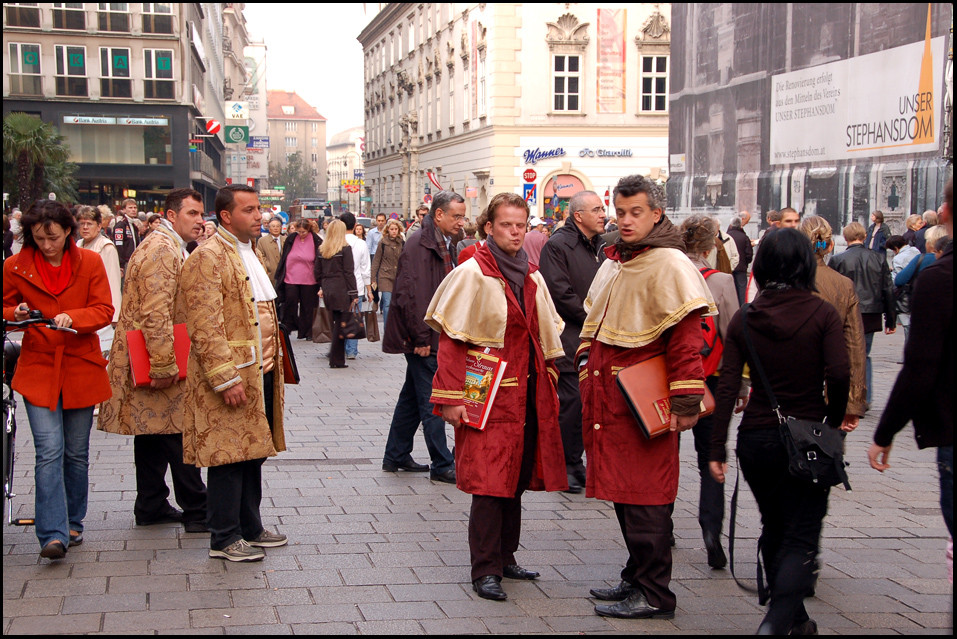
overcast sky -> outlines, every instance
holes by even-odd
[[[356,38],[377,10],[378,4],[347,3],[329,4],[246,3],[244,13],[251,39],[264,41],[267,46],[267,89],[295,91],[327,119],[327,138],[349,128],[363,125],[363,59],[361,46]],[[363,6],[368,7],[368,16],[364,13]]]

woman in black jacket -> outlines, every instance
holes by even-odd
[[[795,229],[780,229],[767,233],[759,247],[752,272],[762,292],[743,314],[743,310],[735,314],[728,329],[718,387],[709,467],[716,481],[724,482],[726,469],[726,440],[745,362],[752,372],[757,370],[742,332],[745,318],[754,348],[783,415],[814,421],[826,420],[833,429],[841,426],[845,413],[850,383],[850,366],[840,318],[835,308],[814,293],[816,262],[809,239]],[[779,423],[763,384],[756,381],[739,427],[736,451],[740,468],[754,495],[761,513],[762,531],[759,544],[767,573],[771,604],[757,634],[816,634],[816,623],[809,618],[802,601],[813,593],[822,524],[827,510],[829,487],[816,485],[790,475],[788,454],[779,431]]]
[[[342,333],[343,314],[354,309],[358,298],[357,286],[354,271],[354,260],[351,248],[345,240],[346,228],[342,221],[335,220],[327,227],[325,240],[320,248],[315,261],[315,278],[319,285],[319,296],[323,298],[325,306],[331,311],[333,332],[329,358],[331,368],[345,368],[345,337]]]

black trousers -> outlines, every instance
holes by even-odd
[[[693,428],[694,444],[696,453],[700,479],[698,514],[698,520],[704,537],[712,536],[716,540],[720,540],[723,523],[725,496],[723,483],[718,483],[711,475],[709,467],[710,444],[713,427],[713,416],[701,417]],[[716,391],[719,376],[713,375],[707,378],[706,382],[713,395]]]
[[[746,296],[748,284],[749,275],[747,271],[741,272],[733,272],[732,274],[739,303],[739,306],[744,304]]]
[[[817,560],[821,530],[828,503],[829,487],[824,488],[796,479],[789,473],[787,453],[776,428],[738,431],[737,454],[741,469],[758,505],[762,522],[762,531],[759,544],[768,578],[770,593],[769,609],[761,626],[767,624],[774,634],[788,634],[791,628],[809,619],[803,600],[813,594],[818,565]]]
[[[676,606],[676,596],[669,588],[672,571],[671,535],[673,530],[672,515],[675,504],[645,506],[614,503],[615,510],[629,555],[627,562],[621,573],[621,579],[640,589],[645,595],[650,605],[668,611],[674,610]]]
[[[584,451],[582,427],[582,403],[577,372],[560,372],[557,389],[560,407],[559,416],[559,422],[566,464],[567,473],[584,476],[583,455]]]
[[[331,310],[332,337],[330,346],[329,357],[330,365],[340,367],[345,364],[345,339],[342,330],[341,324],[343,320],[344,312],[340,311]]]
[[[530,379],[522,457],[515,497],[507,498],[478,495],[473,495],[469,521],[469,543],[471,559],[471,577],[472,581],[488,575],[502,577],[504,565],[517,564],[514,555],[520,543],[521,527],[521,496],[529,486],[535,464],[538,434],[537,413],[535,406],[535,375],[533,370]]]
[[[171,507],[168,501],[170,490],[165,481],[167,467],[171,472],[176,502],[184,512],[184,521],[202,521],[206,519],[207,496],[200,469],[183,462],[182,434],[177,433],[161,435],[135,435],[133,443],[137,491],[134,507],[134,516],[137,521],[148,522],[162,517]]]
[[[318,298],[319,285],[304,285],[284,284],[284,298],[281,310],[281,321],[291,332],[294,327],[297,331],[297,337],[301,339],[311,338],[311,330]]]
[[[255,539],[263,530],[260,512],[262,493],[261,468],[266,459],[262,458],[210,467],[207,472],[208,508],[207,524],[210,530],[210,549],[221,550],[240,539]],[[273,426],[273,372],[264,374],[264,390],[266,415],[271,430]]]

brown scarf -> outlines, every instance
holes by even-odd
[[[621,262],[626,262],[642,251],[648,248],[673,248],[684,252],[685,246],[678,229],[673,225],[666,215],[662,214],[661,219],[655,225],[646,237],[634,243],[626,243],[620,237],[615,245],[621,257]]]
[[[527,253],[521,247],[515,256],[509,256],[490,239],[486,244],[491,252],[500,271],[517,299],[520,306],[524,312],[524,303],[523,292],[525,279],[529,271],[529,262]]]

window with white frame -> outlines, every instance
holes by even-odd
[[[288,148],[297,146],[297,138],[295,137],[288,136],[286,137],[285,138],[285,146]]]
[[[40,28],[40,11],[38,7],[38,3],[3,3],[6,21],[4,26],[11,27],[25,27]]]
[[[173,50],[147,49],[144,52],[145,73],[144,90],[144,97],[150,99],[175,99],[175,87],[173,79]]]
[[[143,7],[142,24],[144,33],[169,34],[173,34],[173,26],[172,3],[143,3]]]
[[[454,86],[454,75],[451,73],[448,74],[448,127],[453,130],[455,126],[455,109]]]
[[[553,112],[581,112],[581,55],[554,54],[553,59]]]
[[[98,3],[98,27],[100,31],[121,32],[130,32],[129,10],[128,3]]]
[[[100,51],[101,97],[126,98],[132,97],[132,83],[130,77],[130,48],[110,48],[102,47]]]
[[[55,45],[55,56],[56,66],[55,73],[56,95],[61,96],[88,97],[88,84],[86,68],[86,47],[80,46]]]
[[[10,95],[42,95],[42,82],[40,62],[40,44],[10,43],[8,49],[10,65]]]
[[[478,76],[478,93],[477,97],[478,109],[478,117],[486,117],[487,111],[487,94],[486,71],[486,58],[484,54],[479,54],[477,74]]]
[[[83,30],[86,28],[84,7],[83,3],[53,3],[53,29],[76,30]]]
[[[297,132],[298,128],[298,122],[294,121],[285,121],[284,124],[285,131],[290,132]]]
[[[642,55],[640,85],[641,89],[640,104],[640,110],[644,112],[667,112],[668,108],[667,102],[668,90],[668,55]]]

